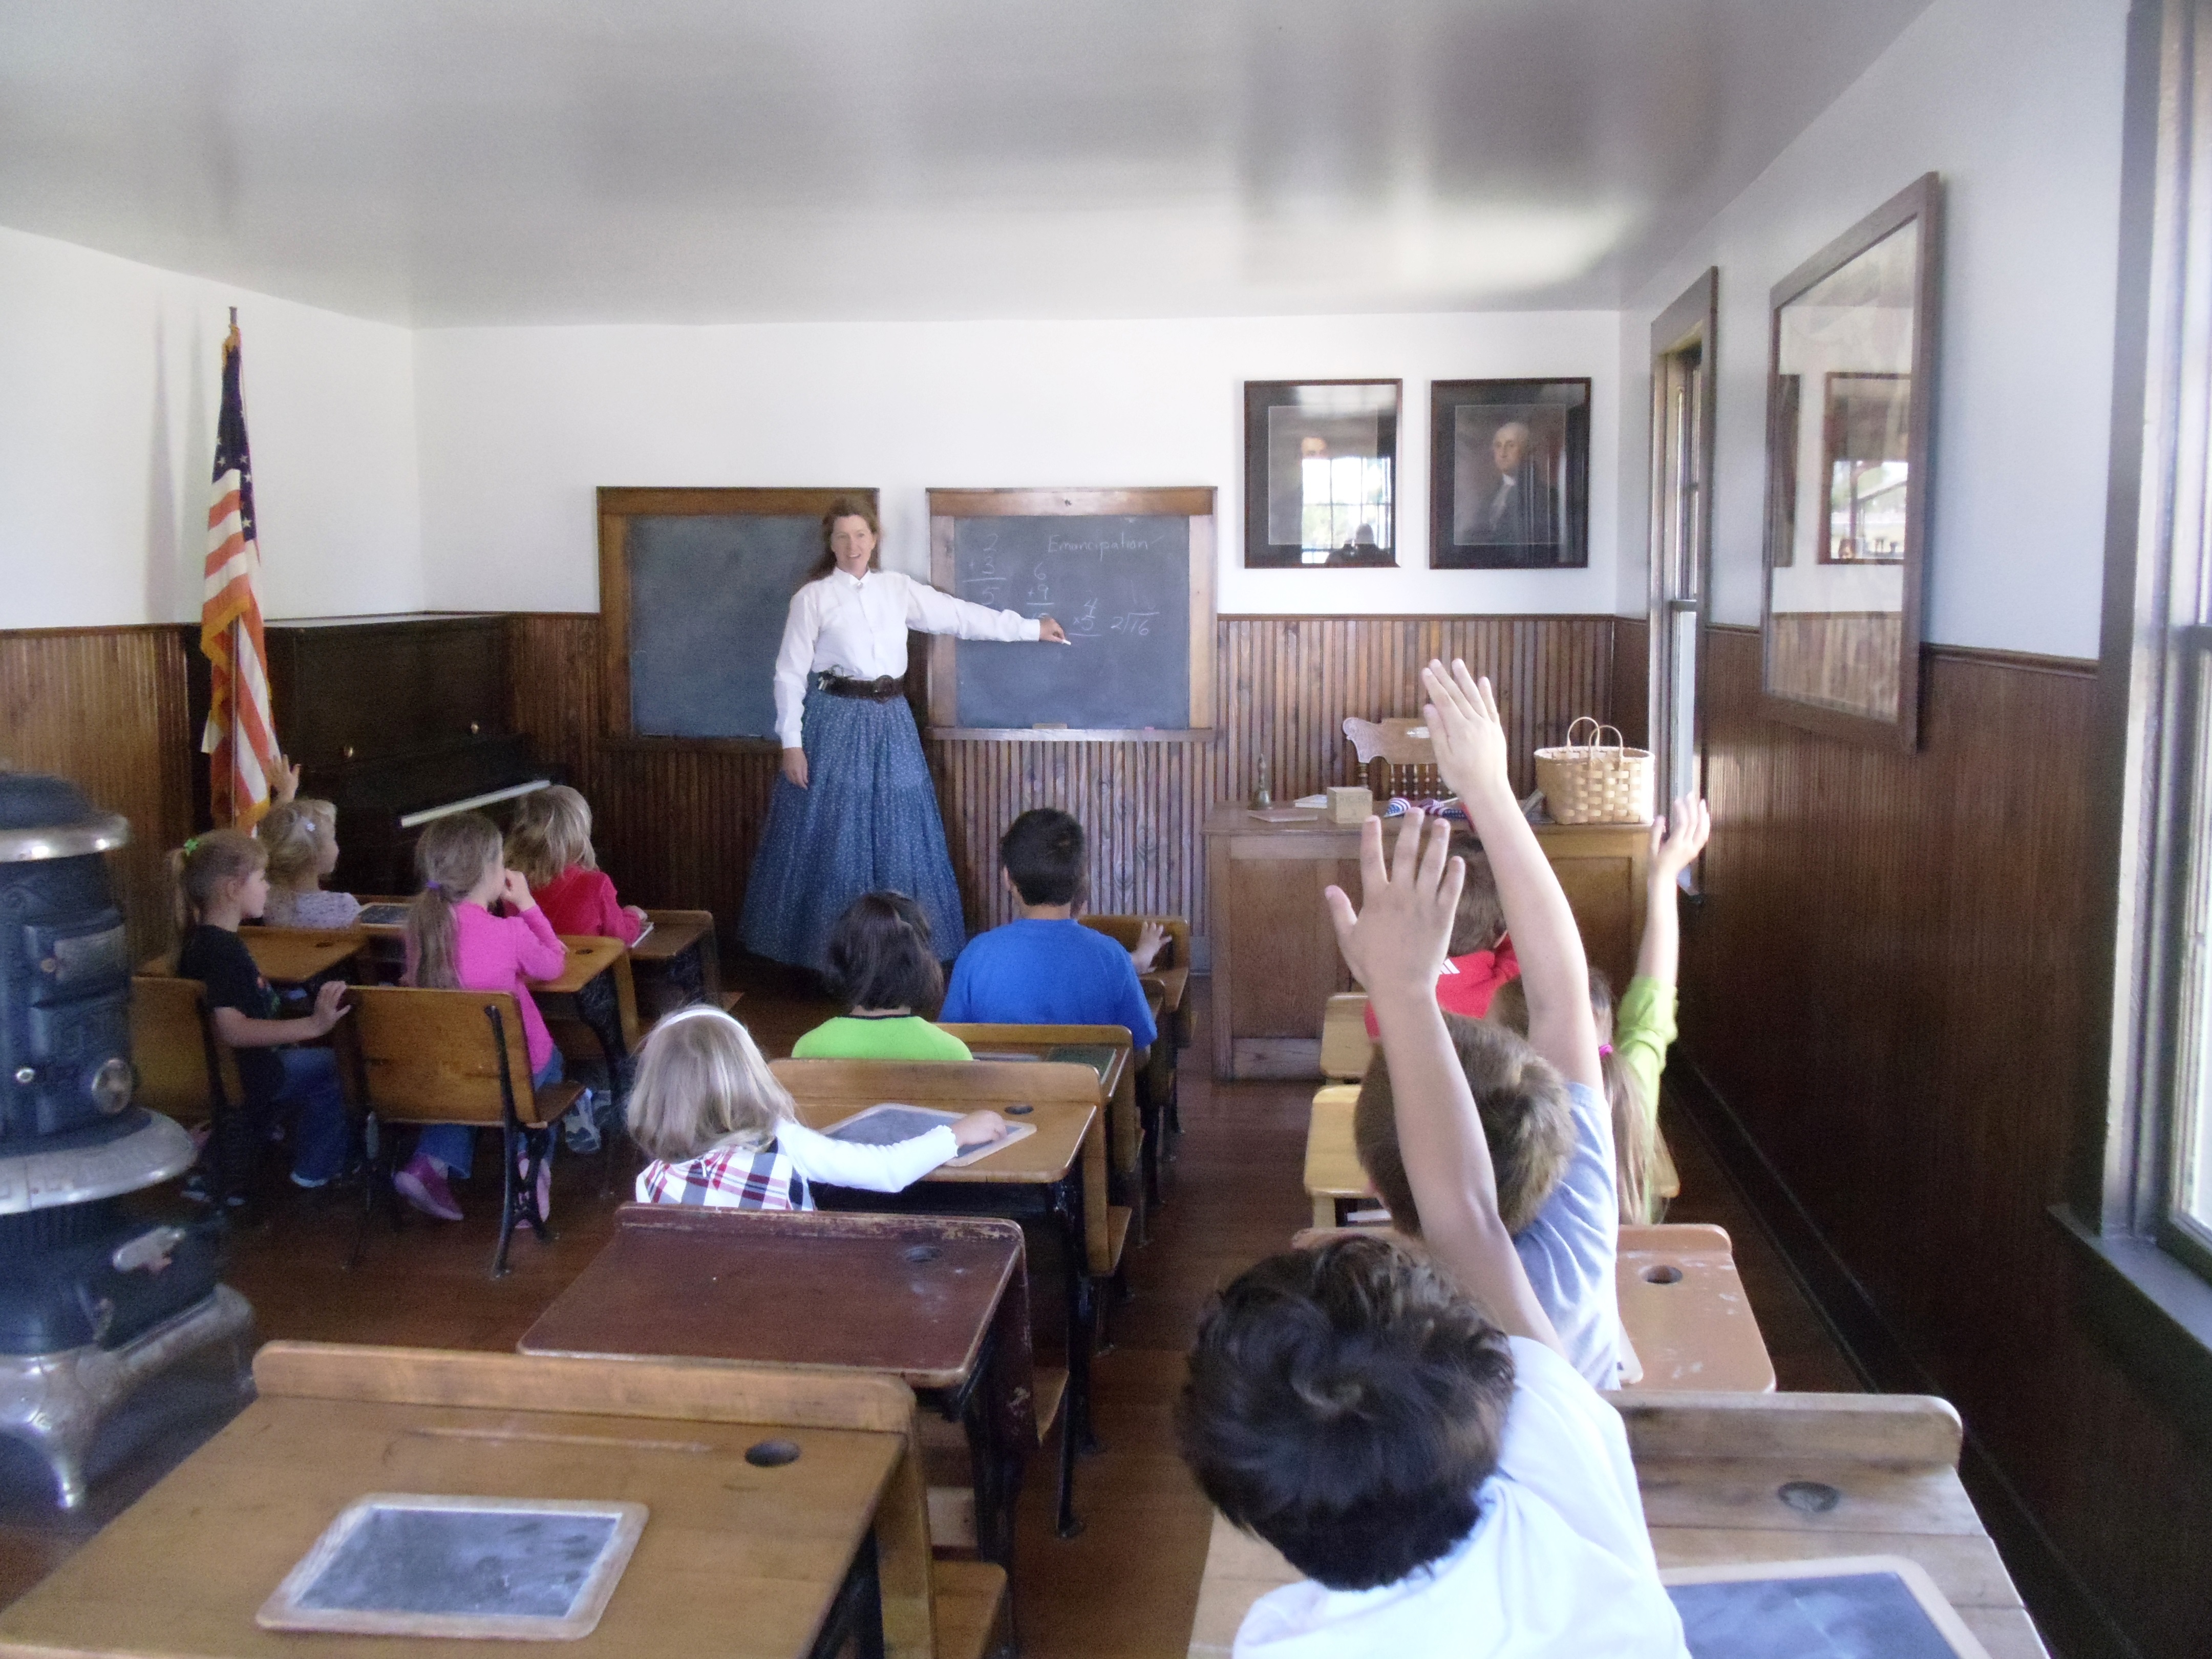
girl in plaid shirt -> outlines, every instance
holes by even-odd
[[[638,1200],[746,1209],[813,1209],[812,1182],[879,1192],[898,1192],[968,1148],[1005,1135],[1006,1121],[993,1111],[978,1111],[905,1141],[881,1146],[847,1143],[820,1134],[796,1121],[792,1097],[775,1079],[744,1025],[720,1010],[697,1006],[665,1018],[643,1046],[627,1115],[630,1133],[652,1160],[636,1179]]]

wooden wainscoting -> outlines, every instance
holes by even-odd
[[[2196,1654],[2212,1620],[2212,1453],[2090,1337],[2076,1292],[2077,1266],[2046,1207],[2064,1197],[2085,1030],[2087,789],[2094,664],[1930,647],[1924,657],[1923,744],[1917,754],[1828,739],[1760,716],[1756,630],[1721,627],[1708,631],[1708,788],[1716,819],[1702,903],[1686,908],[1678,1093],[1705,1122],[1860,1358],[1884,1387],[1940,1393],[1959,1405],[1970,1437],[1969,1484],[2061,1651],[2111,1652],[2109,1616],[2147,1656]]]
[[[1644,617],[1617,617],[1613,619],[1611,720],[1630,746],[1648,746],[1650,684],[1650,626]]]
[[[18,770],[58,775],[76,783],[98,807],[123,814],[131,822],[132,842],[109,860],[135,961],[167,950],[174,939],[166,855],[191,834],[191,774],[197,746],[187,727],[184,661],[175,628],[162,626],[0,632],[0,759]]]
[[[1016,815],[1031,806],[1055,805],[1082,818],[1092,841],[1091,908],[1204,916],[1206,902],[1199,825],[1214,801],[1248,795],[1265,754],[1277,801],[1362,780],[1341,725],[1347,714],[1372,718],[1418,714],[1417,668],[1431,656],[1462,656],[1498,684],[1523,791],[1533,787],[1532,746],[1557,740],[1574,717],[1610,707],[1613,620],[1609,617],[1226,617],[1218,621],[1217,690],[1220,724],[1212,742],[1024,743],[968,739],[925,739],[971,929],[1010,920],[1013,902],[997,878],[996,842]],[[594,805],[602,860],[619,872],[625,896],[642,902],[712,907],[732,938],[777,766],[773,753],[605,737],[599,732],[599,617],[541,613],[513,617],[510,649],[515,728],[530,736],[541,758],[562,763]]]

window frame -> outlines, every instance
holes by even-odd
[[[1659,777],[1658,810],[1663,812],[1686,787],[1703,791],[1707,768],[1706,690],[1709,675],[1712,554],[1712,502],[1716,450],[1718,269],[1711,266],[1653,321],[1650,330],[1650,403],[1647,624],[1649,636],[1646,745],[1652,751]],[[1678,453],[1671,443],[1670,404],[1675,363],[1693,349],[1699,357],[1689,441]],[[1675,777],[1674,744],[1682,678],[1676,653],[1680,617],[1694,617],[1692,660],[1687,675],[1690,778]],[[1689,527],[1669,523],[1670,461],[1688,461],[1696,483],[1695,517]],[[1694,581],[1695,597],[1686,600],[1673,592],[1674,571],[1684,565]],[[1702,858],[1684,872],[1684,888],[1695,895],[1702,887]]]

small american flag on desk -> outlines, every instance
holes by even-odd
[[[223,374],[204,574],[201,647],[211,665],[210,707],[201,747],[210,757],[210,814],[216,823],[250,829],[266,812],[278,757],[267,675],[263,620],[258,590],[259,568],[250,457],[240,387],[240,337],[234,307],[223,354]]]

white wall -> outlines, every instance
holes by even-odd
[[[926,489],[934,487],[1215,485],[1221,541],[1218,608],[1224,613],[1607,612],[1614,604],[1620,342],[1615,313],[1565,313],[1137,321],[422,330],[415,337],[428,604],[446,608],[590,611],[598,608],[593,489],[599,485],[875,485],[882,490],[887,565],[927,573]],[[1590,568],[1565,573],[1427,571],[1428,381],[1437,379],[1587,375],[1594,381]],[[1242,382],[1248,379],[1393,378],[1403,377],[1397,569],[1246,572],[1242,566]]]
[[[1620,611],[1644,611],[1650,322],[1710,264],[1720,268],[1713,613],[1718,622],[1756,624],[1759,613],[1769,289],[1794,267],[1925,171],[1944,175],[1947,220],[1924,635],[1931,641],[2090,658],[2097,654],[2115,300],[2126,0],[1938,0],[1748,188],[1639,291],[1623,321]]]
[[[0,627],[89,627],[187,620],[198,617],[226,307],[238,305],[244,338],[244,392],[255,471],[265,615],[281,617],[412,610],[423,605],[412,357],[407,332],[150,267],[61,242],[0,228]]]

